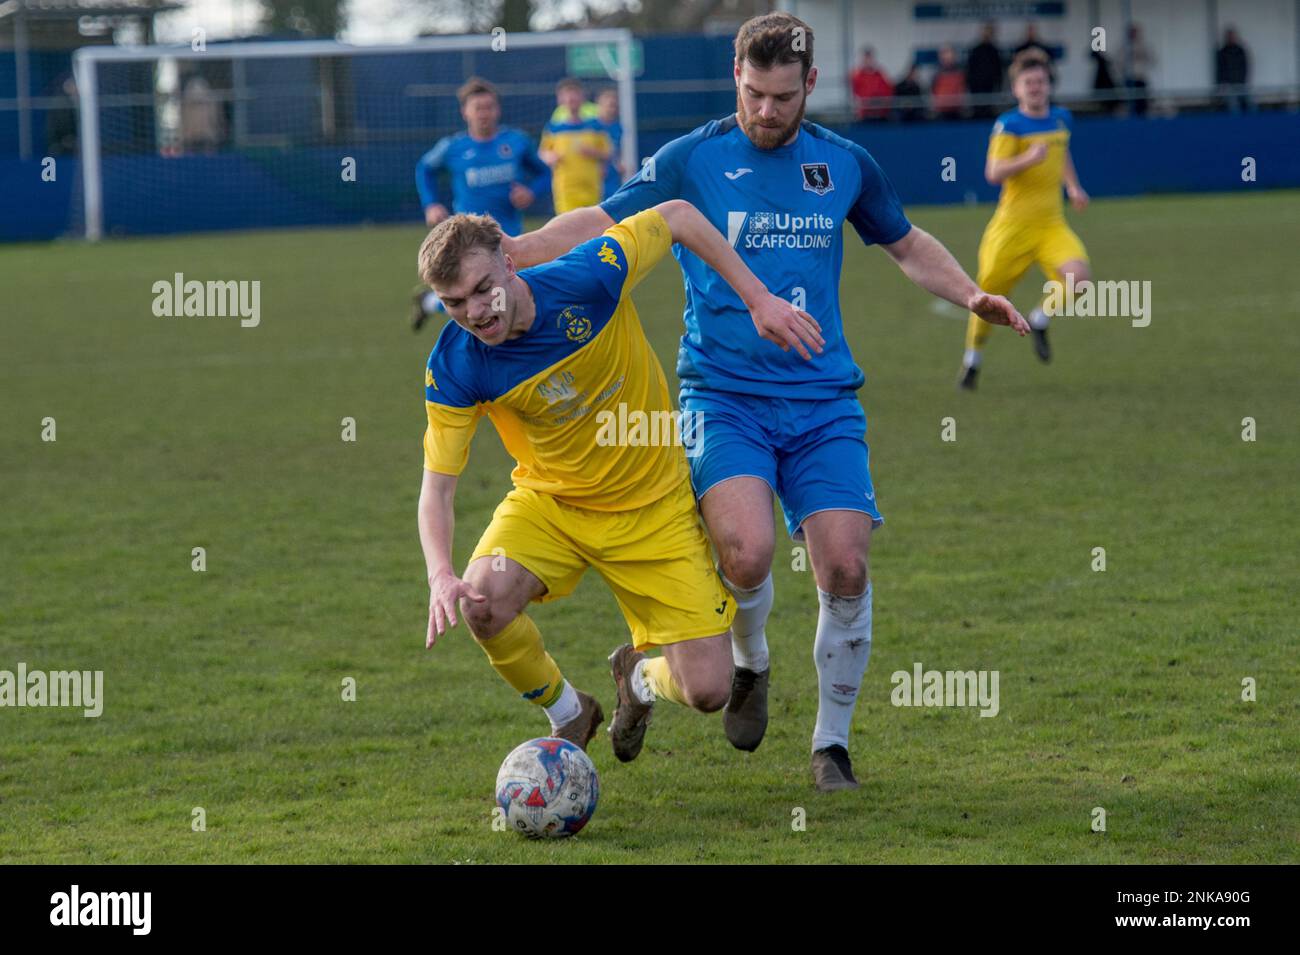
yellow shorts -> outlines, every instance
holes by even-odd
[[[572,593],[588,566],[594,567],[612,590],[631,631],[637,650],[726,633],[735,614],[734,603],[714,568],[712,550],[700,520],[689,480],[685,480],[657,502],[633,510],[621,512],[594,511],[563,504],[552,496],[524,488],[513,488],[496,510],[471,558],[502,556],[519,564],[538,578],[547,589],[538,601],[554,600]]]
[[[601,199],[601,188],[604,183],[590,183],[557,188],[553,186],[552,200],[556,215],[575,209],[597,205]]]
[[[995,295],[1009,295],[1031,265],[1036,262],[1048,278],[1059,281],[1058,268],[1065,263],[1076,260],[1087,262],[1087,252],[1081,241],[1063,219],[1027,225],[1022,222],[1002,222],[995,218],[986,229],[979,248],[979,271],[977,282],[981,289]]]

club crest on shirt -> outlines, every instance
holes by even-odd
[[[803,186],[804,190],[813,192],[821,196],[834,189],[829,172],[828,163],[803,163],[801,167],[803,178]]]
[[[512,150],[509,144],[505,143],[501,143],[498,147],[498,156],[504,159],[512,157]]]
[[[584,309],[580,306],[567,306],[560,313],[557,320],[557,327],[563,328],[566,336],[570,341],[580,343],[584,342],[592,335],[592,323],[586,316],[581,314]]]

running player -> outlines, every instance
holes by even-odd
[[[978,285],[997,295],[1009,295],[1031,264],[1037,262],[1044,275],[1068,288],[1091,279],[1086,248],[1065,221],[1062,198],[1062,183],[1074,209],[1082,212],[1090,199],[1080,184],[1069,147],[1073,116],[1066,109],[1050,106],[1051,78],[1049,61],[1034,47],[1016,56],[1009,71],[1018,108],[1003,114],[995,123],[989,145],[985,173],[988,183],[1003,186],[997,207],[980,243]],[[969,315],[960,386],[972,390],[976,387],[984,346],[992,327],[977,314]],[[1040,303],[1028,317],[1037,356],[1045,363],[1052,357],[1047,332],[1050,317]]]
[[[457,92],[466,131],[440,139],[417,163],[416,181],[427,226],[434,227],[452,212],[490,214],[507,234],[518,235],[523,229],[522,212],[549,189],[550,173],[527,136],[517,129],[499,126],[501,111],[498,93],[491,82],[472,76]],[[413,292],[411,321],[417,331],[431,313],[441,310],[435,294],[421,285]],[[443,179],[450,179],[450,196]]]
[[[552,169],[552,192],[556,215],[578,208],[593,205],[601,200],[606,165],[612,154],[610,138],[598,117],[596,107],[586,102],[584,89],[578,79],[566,78],[556,86],[557,108],[540,141],[538,154]]]

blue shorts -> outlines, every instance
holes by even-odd
[[[865,439],[867,418],[856,396],[809,400],[757,397],[722,392],[696,393],[681,398],[681,411],[699,436],[688,449],[692,481],[697,500],[714,486],[733,477],[752,476],[764,480],[780,499],[791,538],[803,540],[802,524],[810,514],[826,510],[851,510],[869,514],[874,528],[882,523],[869,470],[869,450]]]

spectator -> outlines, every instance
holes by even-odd
[[[1249,73],[1249,57],[1234,28],[1228,27],[1225,31],[1223,44],[1216,53],[1216,83],[1230,110],[1234,112],[1254,109],[1248,93]]]
[[[1001,91],[1004,65],[1002,56],[995,43],[996,27],[991,20],[983,26],[979,43],[970,49],[967,55],[966,80],[969,92],[978,96],[987,96]],[[996,108],[992,103],[976,105],[974,115],[985,118],[995,116]]]
[[[68,106],[52,108],[46,114],[46,155],[56,157],[77,155],[78,149],[78,99],[75,81],[70,74],[65,73],[55,81],[55,89],[51,91],[51,95],[61,94],[67,98]]]
[[[224,139],[224,117],[219,97],[202,75],[194,75],[187,80],[183,88],[180,110],[181,116],[181,142],[183,150],[188,153],[211,153],[216,151]]]
[[[1028,49],[1037,49],[1049,64],[1049,70],[1053,59],[1052,55],[1038,35],[1034,24],[1030,21],[1026,26],[1025,39],[1013,51],[1013,58]]]
[[[1155,54],[1144,39],[1140,25],[1131,22],[1128,29],[1124,54],[1125,74],[1125,86],[1134,93],[1131,98],[1131,109],[1135,115],[1146,116],[1149,100],[1146,94],[1151,71],[1156,61]]]
[[[940,118],[958,118],[962,115],[965,103],[966,86],[965,77],[954,47],[946,44],[939,49],[939,67],[931,81],[931,94],[935,114]]]
[[[1117,84],[1111,71],[1110,61],[1103,52],[1095,50],[1089,53],[1095,63],[1095,71],[1092,87],[1095,93],[1106,95],[1105,99],[1100,99],[1100,108],[1103,112],[1112,113],[1116,112],[1120,104],[1112,95]]]
[[[862,49],[859,64],[850,74],[852,93],[858,120],[875,120],[888,118],[888,105],[883,102],[894,95],[893,86],[876,61],[874,55],[874,50],[869,46]]]
[[[911,122],[923,118],[923,110],[919,103],[922,92],[918,77],[918,67],[914,61],[909,67],[907,72],[894,87],[894,97],[911,99],[912,103],[899,106],[897,110],[897,118],[904,122]]]

